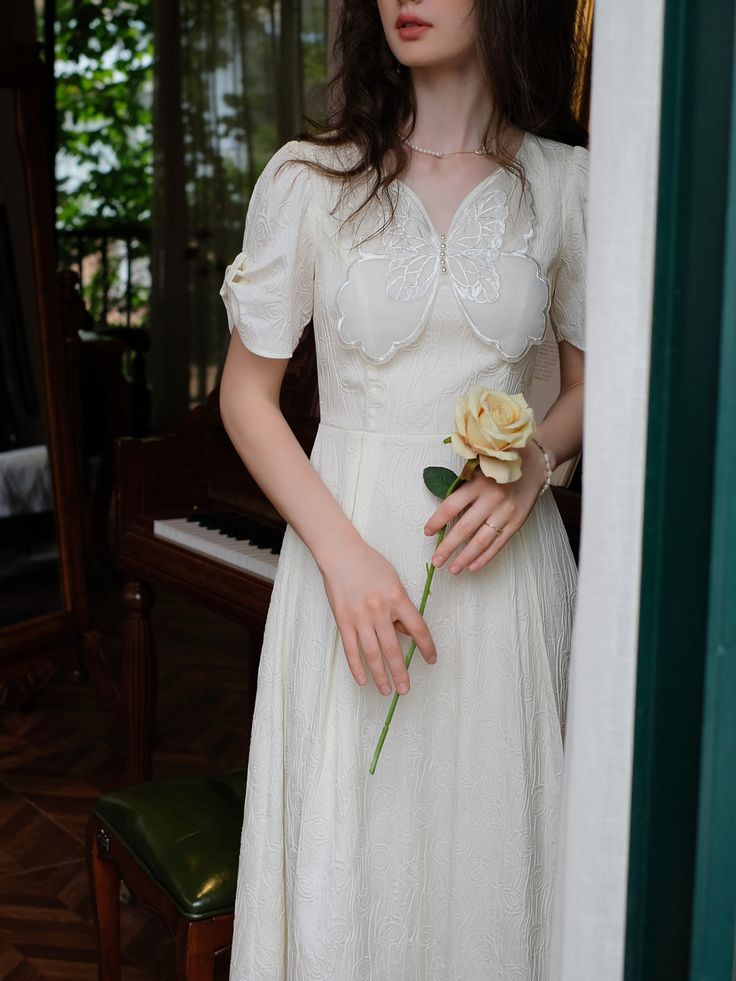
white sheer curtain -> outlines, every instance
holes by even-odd
[[[623,976],[640,566],[657,187],[663,15],[664,0],[597,0],[594,38],[591,116],[589,208],[584,487],[579,591],[571,666],[558,875],[554,910],[553,981],[621,981]]]

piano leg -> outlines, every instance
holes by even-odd
[[[152,741],[157,691],[157,663],[153,631],[150,616],[154,600],[154,593],[150,586],[142,581],[127,581],[124,590],[124,603],[126,610],[121,667],[122,679],[122,716],[126,731],[126,779],[129,784],[150,780],[152,776]]]

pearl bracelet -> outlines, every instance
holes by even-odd
[[[541,497],[551,484],[552,474],[552,469],[549,455],[540,442],[536,438],[531,437],[532,441],[538,446],[543,455],[544,459],[546,474],[546,478],[545,483],[541,489],[538,496]]]

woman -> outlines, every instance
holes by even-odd
[[[323,135],[286,143],[265,167],[249,205],[243,250],[228,268],[222,290],[232,336],[221,384],[222,421],[249,470],[288,523],[265,629],[250,749],[230,979],[237,981],[540,981],[546,980],[562,763],[566,682],[576,570],[552,493],[543,494],[551,467],[579,453],[582,439],[585,201],[588,156],[569,110],[576,61],[571,40],[574,5],[548,0],[530,5],[480,0],[345,0],[339,37],[341,101]],[[474,386],[529,395],[534,359],[548,322],[559,343],[562,393],[522,453],[521,479],[502,485],[479,470],[440,505],[423,484],[423,467],[440,464],[458,471],[462,461],[443,440],[454,428],[456,399]],[[305,325],[314,317],[321,421],[309,460],[279,410],[280,381]],[[394,689],[401,696],[374,775],[367,772]],[[440,566],[424,618],[417,609],[429,560]],[[403,658],[413,637],[421,654],[408,671]],[[451,522],[439,548],[434,536]]]

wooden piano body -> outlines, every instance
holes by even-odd
[[[226,434],[219,414],[219,386],[183,420],[176,433],[140,439],[126,437],[115,440],[116,567],[126,576],[124,599],[126,616],[121,663],[122,718],[126,733],[126,775],[129,782],[139,782],[151,778],[152,739],[157,685],[156,652],[150,616],[153,600],[153,588],[157,585],[262,633],[274,579],[249,568],[236,542],[224,540],[222,547],[233,549],[232,561],[223,561],[208,554],[206,541],[196,550],[162,535],[193,513],[228,512],[243,516],[262,528],[284,529],[285,523],[247,471]],[[287,370],[281,393],[281,408],[307,454],[311,451],[319,421],[314,343],[310,326],[305,332]]]

